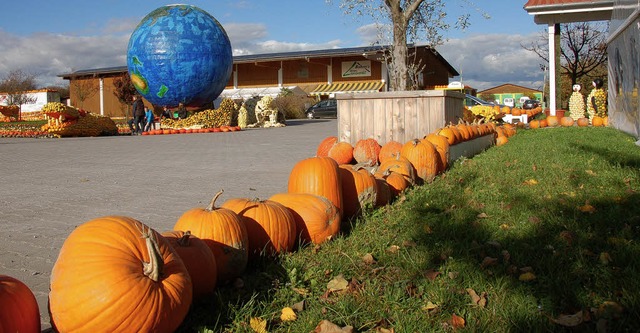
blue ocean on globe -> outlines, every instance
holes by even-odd
[[[175,107],[180,103],[192,107],[199,107],[211,102],[223,91],[231,75],[233,61],[231,45],[225,30],[215,18],[205,11],[195,6],[179,4],[160,7],[143,18],[130,37],[127,53],[127,65],[131,80],[139,93],[147,100],[157,106]]]

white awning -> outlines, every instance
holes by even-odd
[[[297,86],[290,86],[288,87],[268,87],[252,88],[230,89],[226,89],[220,94],[219,99],[225,98],[236,99],[248,99],[254,97],[259,97],[270,96],[274,97],[282,93],[283,88],[292,92],[296,95],[306,96],[307,94],[301,89]]]

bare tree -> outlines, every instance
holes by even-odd
[[[121,104],[121,111],[125,117],[127,115],[126,110],[128,110],[130,102],[132,101],[132,96],[136,95],[137,91],[134,86],[128,73],[114,79],[113,83],[115,88],[113,94],[117,97]]]
[[[346,15],[352,15],[361,16],[370,15],[379,26],[391,25],[392,41],[389,51],[390,62],[388,64],[391,90],[407,90],[413,86],[409,71],[408,62],[409,54],[407,46],[408,42],[422,41],[433,47],[442,44],[444,40],[442,33],[452,28],[446,19],[445,0],[382,0],[378,1],[372,0],[367,1],[361,0],[340,0],[340,7]],[[466,29],[469,25],[470,14],[464,14],[458,17],[454,26],[460,29]],[[459,0],[474,7],[470,0]],[[334,0],[325,0],[328,4],[332,4]]]
[[[82,79],[76,79],[71,81],[71,88],[74,92],[75,97],[78,99],[80,108],[83,108],[84,101],[90,98],[98,92],[99,88],[96,84],[94,80]]]
[[[5,93],[7,105],[15,105],[19,107],[18,118],[20,121],[21,117],[21,108],[23,104],[35,103],[37,97],[27,92],[36,89],[36,84],[35,75],[29,74],[20,69],[9,72],[0,82],[0,92]]]
[[[562,69],[562,75],[568,76],[571,80],[572,85],[579,81],[580,77],[587,76],[607,62],[607,57],[606,33],[609,24],[602,22],[591,23],[587,22],[576,23],[562,24],[560,28],[561,32],[560,53],[561,58],[560,65]],[[527,45],[522,45],[523,48],[529,51],[535,52],[545,63],[549,62],[548,36],[544,31],[539,39]]]

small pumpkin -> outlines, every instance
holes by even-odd
[[[286,207],[279,203],[271,200],[264,200],[241,198],[228,199],[221,207],[232,210],[242,218],[246,227],[249,241],[249,253],[251,257],[264,256],[273,256],[292,251],[295,244],[296,236],[296,222],[292,214]]]
[[[338,142],[338,137],[336,136],[329,136],[321,141],[317,148],[316,156],[319,157],[328,157],[328,153],[331,148],[332,148],[334,144]]]
[[[541,119],[540,122],[540,128],[543,128],[548,127],[548,122],[546,118],[545,119]]]
[[[188,272],[183,262],[164,237],[151,228],[132,218],[120,216],[106,216],[86,222],[74,229],[64,242],[52,271],[50,281],[49,306],[52,326],[59,332],[114,332],[124,329],[134,332],[174,332],[186,316],[192,301],[192,283]]]
[[[37,333],[41,332],[40,316],[38,304],[34,295],[27,285],[15,278],[5,275],[0,275],[0,332],[18,332]]]
[[[453,145],[457,143],[458,143],[457,137],[453,131],[450,127],[444,127],[436,132],[436,134],[441,135],[447,138],[449,145]]]
[[[430,142],[413,139],[404,144],[401,150],[401,156],[406,158],[413,166],[417,180],[422,183],[429,183],[435,178],[439,171],[438,167],[439,155],[434,147]]]
[[[344,217],[350,217],[359,215],[366,207],[373,208],[375,204],[377,195],[376,190],[377,188],[374,176],[365,169],[358,166],[346,165],[342,165],[338,168],[341,174],[341,182],[343,197]]]
[[[412,185],[404,176],[397,172],[393,172],[386,173],[388,174],[383,177],[389,186],[393,199],[398,196],[406,190],[412,186]]]
[[[436,133],[431,133],[424,138],[431,143],[436,149],[439,155],[440,159],[440,166],[441,172],[447,169],[448,167],[450,152],[450,147],[447,138],[440,135],[434,134]],[[478,131],[478,136],[480,133]]]
[[[540,121],[535,119],[529,122],[529,128],[534,129],[540,128]]]
[[[602,117],[596,116],[595,115],[592,119],[592,125],[595,127],[600,127],[604,126],[604,122]]]
[[[182,214],[172,229],[180,232],[188,230],[193,235],[205,242],[213,254],[217,265],[218,281],[222,282],[230,280],[241,275],[244,271],[248,263],[249,240],[246,227],[242,219],[233,211],[228,209],[216,207],[216,202],[223,192],[221,189],[214,197],[206,208],[193,208]]]
[[[399,155],[402,145],[399,141],[390,140],[381,146],[378,158],[379,163],[383,162],[387,159],[392,158],[394,159]]]
[[[559,125],[559,121],[558,116],[552,115],[551,115],[547,117],[546,116],[547,124],[550,127],[555,127]]]
[[[288,192],[297,193],[308,193],[322,196],[330,200],[338,209],[342,217],[342,189],[338,164],[332,159],[328,157],[311,157],[300,161],[295,164],[289,175],[288,182]]]
[[[409,160],[404,157],[397,155],[395,159],[388,159],[381,163],[378,168],[375,175],[379,177],[384,177],[385,173],[395,172],[404,177],[411,185],[415,184],[416,180],[415,171],[413,166]]]
[[[568,116],[567,116],[560,118],[559,124],[563,127],[570,127],[574,125],[574,119]]]
[[[585,117],[581,117],[583,118],[580,118],[576,121],[579,128],[580,127],[587,127],[589,124],[589,119]]]
[[[384,178],[376,177],[374,176],[376,184],[376,198],[375,207],[381,207],[386,205],[390,203],[392,199],[391,189],[389,185]]]
[[[321,196],[305,193],[278,193],[268,199],[277,202],[289,209],[293,216],[296,224],[297,236],[300,243],[306,243],[321,244],[336,236],[340,230],[341,220],[338,209],[327,199]]]
[[[192,281],[194,299],[199,299],[213,292],[216,286],[218,277],[216,261],[212,251],[204,241],[193,235],[188,231],[165,231],[161,235],[166,238],[170,244],[183,261]]]
[[[353,147],[350,143],[346,142],[336,142],[328,152],[328,157],[333,159],[339,164],[348,164],[352,163],[353,159]]]
[[[508,140],[507,136],[501,135],[503,136],[498,136],[496,139],[496,146],[501,146],[506,144],[507,142],[508,144]]]
[[[358,164],[366,166],[374,166],[378,164],[378,156],[381,149],[380,144],[376,140],[372,138],[368,138],[357,141],[353,149],[353,157]]]

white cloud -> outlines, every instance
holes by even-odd
[[[442,45],[436,48],[449,63],[461,73],[464,83],[477,89],[482,90],[503,84],[510,83],[536,89],[541,89],[544,75],[539,65],[542,61],[535,53],[525,50],[521,45],[527,45],[532,41],[539,38],[539,33],[525,36],[514,34],[489,34],[473,36],[463,39],[450,39]]]

